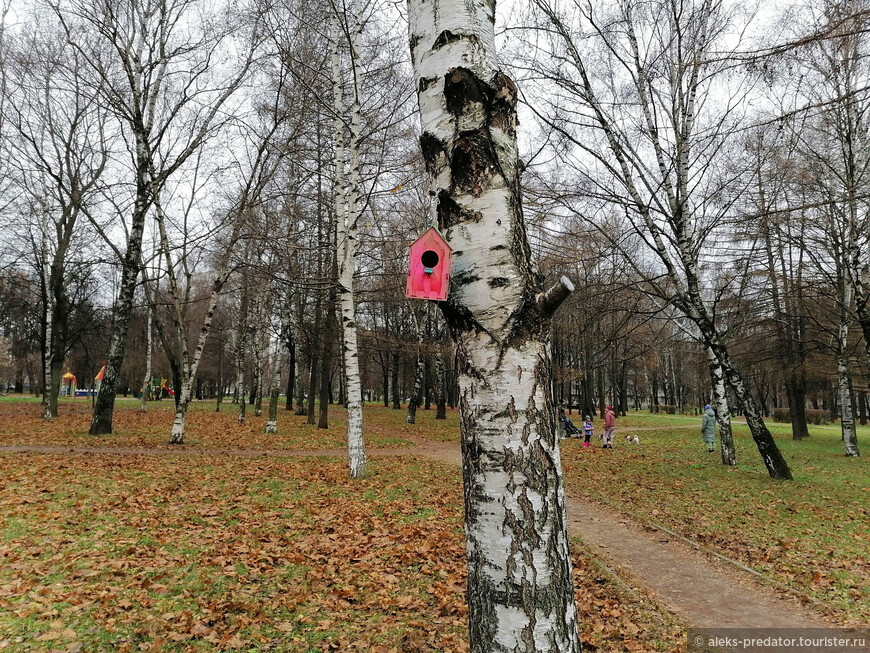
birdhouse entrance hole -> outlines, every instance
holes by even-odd
[[[432,274],[434,267],[439,263],[439,256],[435,251],[427,250],[421,255],[421,262],[424,267],[425,274]]]
[[[451,264],[451,247],[436,228],[432,227],[411,244],[408,260],[408,274],[406,284],[405,294],[408,298],[444,301],[447,297]]]

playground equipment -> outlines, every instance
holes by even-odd
[[[174,397],[174,391],[168,384],[168,380],[160,377],[153,377],[145,388],[147,395],[145,399],[151,401],[156,400],[160,400],[165,397]]]
[[[76,396],[77,377],[68,371],[61,378],[60,396]]]

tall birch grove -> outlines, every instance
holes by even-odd
[[[89,432],[93,435],[111,434],[115,396],[119,388],[134,297],[142,265],[142,243],[147,217],[152,208],[154,191],[162,188],[173,174],[190,159],[213,133],[216,125],[222,122],[221,109],[239,88],[253,58],[255,37],[249,38],[235,65],[216,80],[212,60],[232,37],[233,30],[226,27],[239,19],[218,9],[208,13],[197,13],[197,30],[189,30],[191,17],[203,4],[193,0],[170,4],[149,1],[140,4],[102,3],[89,0],[73,0],[52,6],[71,46],[77,51],[98,92],[98,100],[118,118],[129,152],[131,184],[135,188],[129,224],[125,224],[126,245],[121,257],[121,278],[113,309],[112,341]],[[127,218],[119,214],[119,223]]]
[[[533,264],[523,219],[516,131],[517,86],[498,67],[494,39],[495,3],[488,0],[409,0],[410,45],[423,132],[419,140],[431,182],[432,216],[453,250],[449,297],[440,305],[456,344],[465,502],[470,643],[472,651],[579,651],[560,454],[551,389],[549,338],[551,315],[573,288],[566,277],[545,294],[540,274]]]

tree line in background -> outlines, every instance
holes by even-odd
[[[450,331],[437,307],[403,298],[408,244],[431,223],[432,201],[417,143],[419,129],[404,19],[390,3],[311,2],[209,5],[198,0],[135,3],[72,1],[2,9],[0,127],[3,228],[0,264],[0,381],[4,389],[44,394],[46,419],[57,414],[63,374],[70,371],[86,389],[104,366],[91,432],[110,433],[115,395],[142,395],[153,378],[167,378],[177,409],[172,440],[183,441],[187,404],[194,398],[234,403],[242,421],[250,404],[277,429],[278,403],[326,427],[328,403],[381,402],[396,409],[456,405],[459,397]],[[553,394],[584,414],[636,410],[691,412],[711,402],[724,428],[732,411],[744,413],[772,475],[789,475],[771,452],[765,417],[791,420],[795,439],[807,438],[807,421],[839,417],[848,455],[858,454],[853,423],[868,420],[868,358],[868,110],[867,9],[863,0],[820,0],[777,16],[779,47],[757,47],[742,8],[719,2],[625,1],[594,7],[554,0],[537,0],[511,18],[504,55],[526,98],[525,223],[540,271],[551,280],[567,273],[577,288],[552,323]]]

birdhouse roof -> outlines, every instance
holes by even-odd
[[[420,246],[425,246],[440,245],[443,250],[447,252],[453,252],[446,240],[437,228],[433,227],[430,227],[419,237],[411,244],[411,248],[416,248]]]

